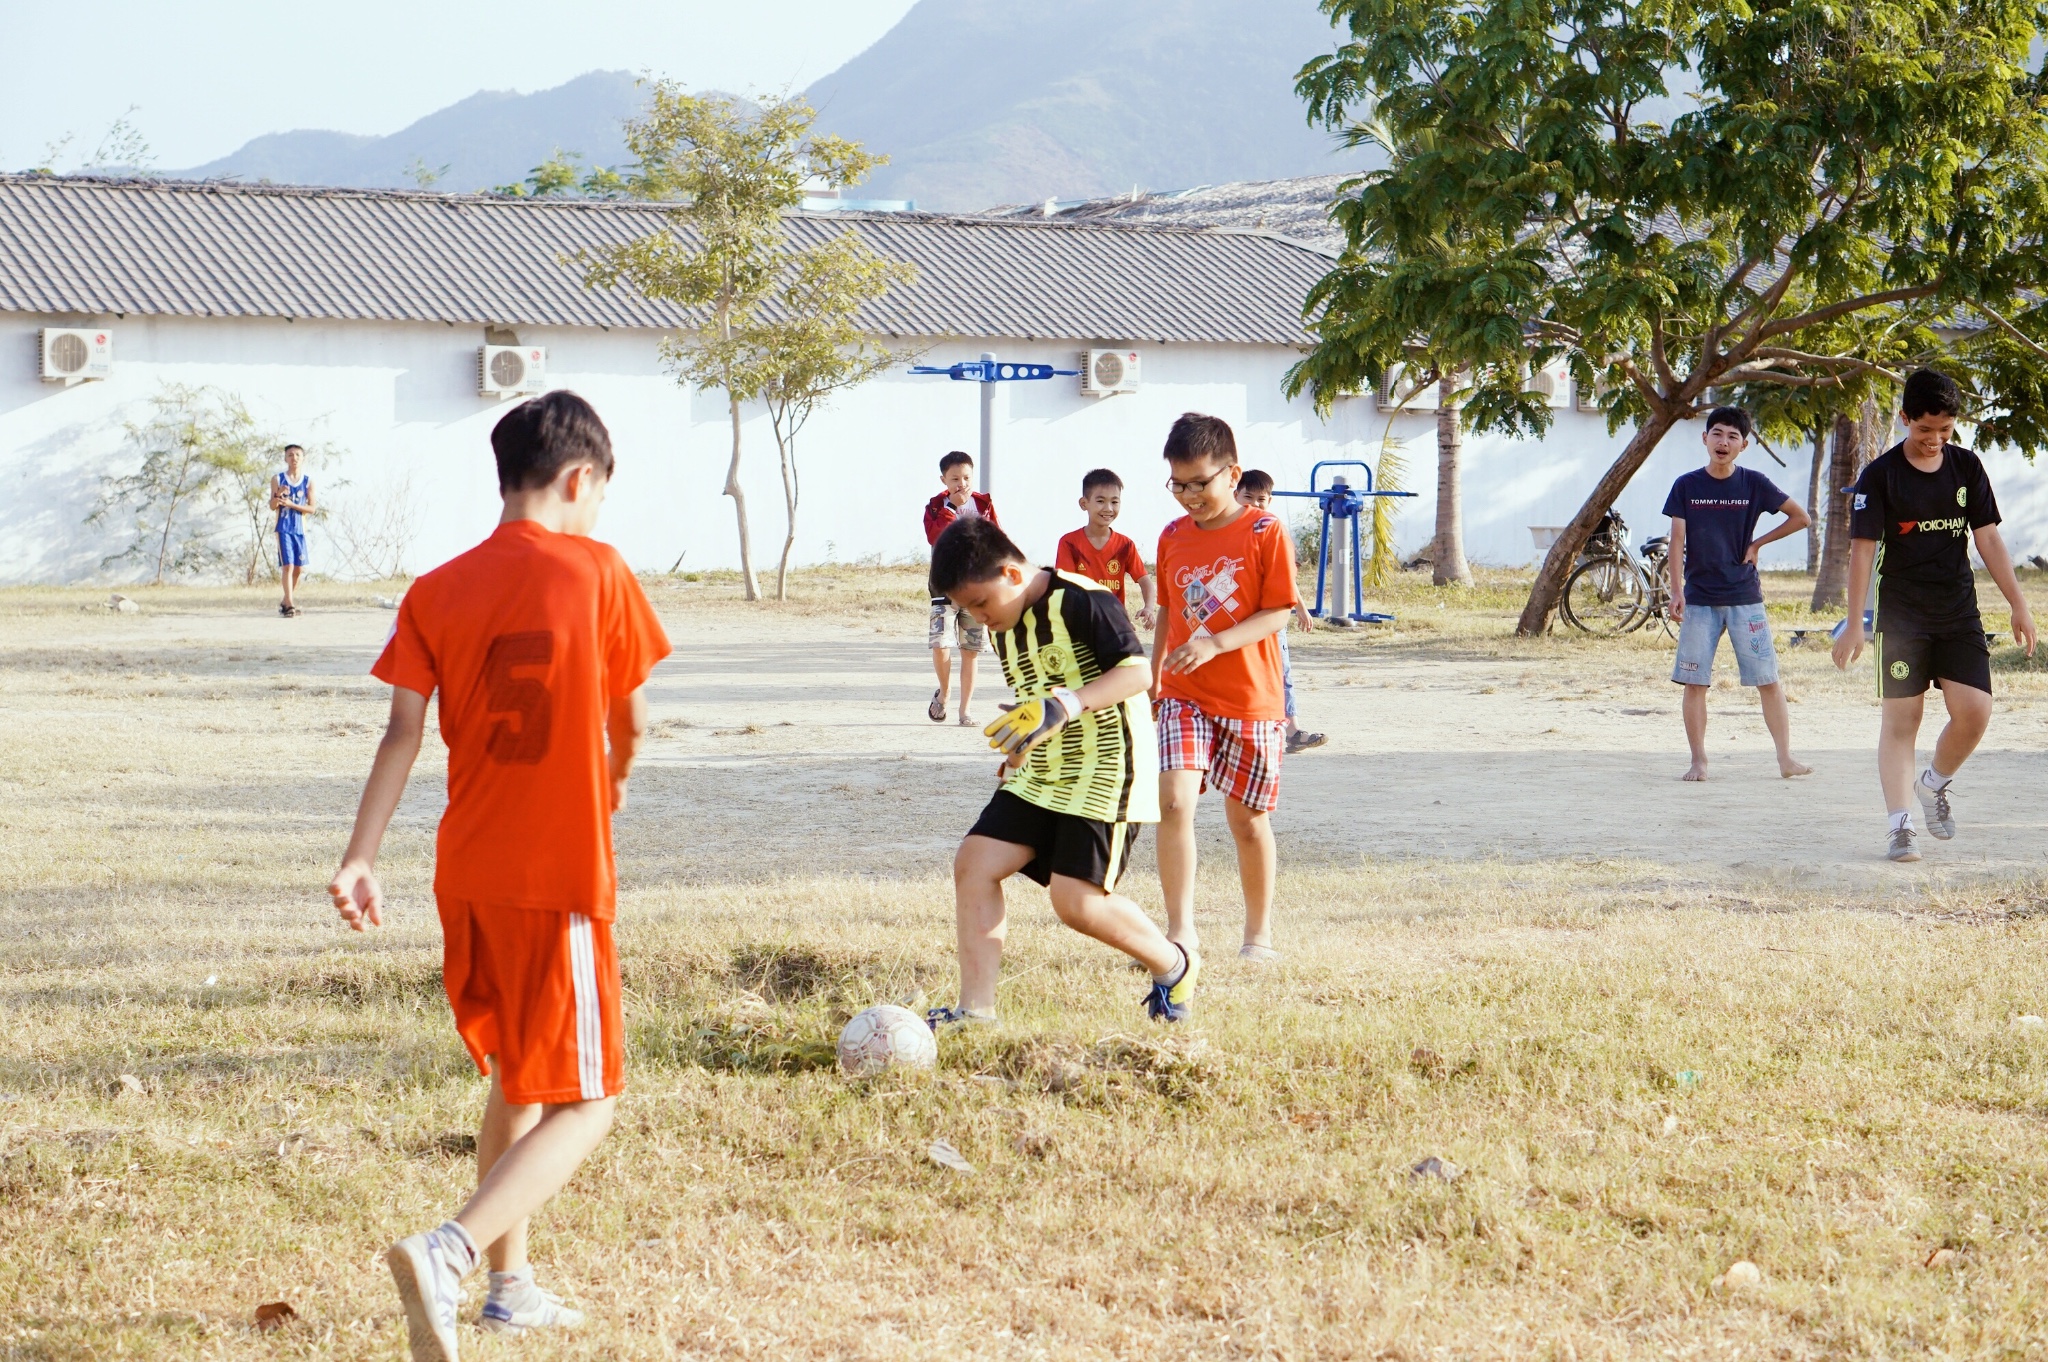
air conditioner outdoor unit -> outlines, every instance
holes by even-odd
[[[1549,407],[1564,408],[1572,402],[1572,383],[1568,362],[1558,359],[1532,373],[1524,391],[1542,396]]]
[[[544,347],[488,345],[479,348],[479,394],[486,397],[501,397],[536,394],[545,390],[546,351]]]
[[[1378,408],[1384,412],[1435,412],[1439,405],[1439,389],[1435,381],[1423,382],[1412,376],[1407,366],[1403,364],[1391,366],[1378,389]]]
[[[1092,349],[1083,354],[1081,392],[1085,395],[1100,397],[1136,391],[1140,384],[1140,357],[1137,352],[1126,350]]]
[[[39,377],[45,382],[61,382],[69,385],[88,380],[105,379],[111,376],[111,332],[105,329],[45,328],[39,332]]]

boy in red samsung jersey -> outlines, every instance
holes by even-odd
[[[1089,516],[1088,524],[1061,537],[1055,555],[1055,569],[1079,574],[1105,586],[1121,605],[1125,603],[1125,582],[1134,580],[1139,587],[1142,604],[1136,618],[1142,628],[1152,628],[1156,620],[1154,583],[1134,542],[1112,528],[1119,514],[1123,483],[1114,471],[1102,467],[1084,474],[1080,506]]]
[[[970,727],[974,722],[970,711],[978,655],[989,648],[985,629],[967,612],[951,604],[943,595],[932,595],[928,623],[928,642],[938,683],[927,712],[932,722],[943,722],[947,716],[950,679],[949,650],[958,648],[960,683],[958,723]],[[944,455],[938,463],[944,490],[927,501],[922,516],[928,544],[934,544],[949,526],[963,519],[982,519],[1000,525],[991,495],[971,490],[975,471],[973,458],[963,451],[953,450]]]
[[[580,1323],[582,1316],[536,1285],[526,1258],[527,1217],[559,1191],[609,1130],[624,1068],[619,971],[612,935],[616,888],[611,828],[646,721],[645,680],[670,645],[639,584],[616,550],[590,538],[614,464],[608,433],[587,401],[559,390],[516,406],[492,431],[504,514],[490,539],[414,582],[373,673],[393,686],[390,719],[368,779],[348,848],[328,890],[343,920],[356,931],[381,923],[384,897],[373,869],[378,849],[421,746],[428,696],[440,692],[440,728],[448,749],[448,806],[437,835],[435,891],[445,939],[444,980],[459,1034],[491,1086],[477,1141],[480,1186],[452,1220],[394,1243],[386,1256],[402,1300],[414,1362],[455,1362],[461,1281],[485,1255],[492,1271],[480,1325],[501,1333]]]
[[[1192,915],[1196,860],[1194,815],[1199,793],[1213,786],[1224,794],[1227,819],[1235,844],[1246,906],[1241,958],[1262,963],[1278,959],[1269,934],[1278,863],[1268,814],[1277,804],[1287,729],[1279,635],[1297,604],[1292,545],[1280,519],[1236,499],[1240,470],[1233,432],[1220,418],[1189,412],[1174,422],[1164,450],[1171,472],[1168,487],[1187,514],[1162,531],[1156,562],[1164,597],[1152,653],[1161,765],[1158,862],[1171,939],[1194,952],[1198,939]]]

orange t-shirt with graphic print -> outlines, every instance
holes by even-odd
[[[1062,536],[1056,547],[1055,568],[1080,574],[1105,586],[1120,602],[1124,599],[1126,579],[1135,581],[1146,577],[1146,568],[1134,542],[1125,535],[1113,531],[1100,550],[1090,541],[1085,527]]]
[[[1270,513],[1247,509],[1228,524],[1213,530],[1201,530],[1188,515],[1173,521],[1161,534],[1156,560],[1159,606],[1166,622],[1165,654],[1186,643],[1197,633],[1218,634],[1265,610],[1294,607],[1297,602],[1292,545],[1281,521]],[[1161,695],[1189,702],[1213,717],[1247,720],[1285,720],[1285,707],[1279,634],[1275,633],[1247,647],[1218,655],[1193,672],[1169,671],[1161,674]]]
[[[604,922],[615,917],[616,877],[611,831],[610,780],[604,729],[610,705],[637,690],[671,646],[637,579],[614,547],[585,537],[556,533],[531,520],[503,523],[487,541],[417,579],[405,596],[390,639],[371,672],[391,685],[439,697],[439,723],[448,751],[448,805],[437,834],[436,895],[500,907],[579,913]]]

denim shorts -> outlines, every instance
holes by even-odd
[[[1764,605],[1760,603],[1726,606],[1686,605],[1681,625],[1672,680],[1682,685],[1711,685],[1714,659],[1722,633],[1727,633],[1737,661],[1740,684],[1746,687],[1768,686],[1779,681],[1779,666]]]
[[[1283,672],[1284,713],[1290,721],[1297,717],[1295,698],[1291,678],[1291,662],[1288,645],[1287,631],[1283,629],[1279,634],[1280,650]]]

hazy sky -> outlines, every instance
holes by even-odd
[[[741,90],[806,86],[874,42],[911,8],[914,0],[585,0],[572,5],[524,0],[369,0],[304,6],[271,0],[104,0],[87,7],[0,0],[9,46],[8,75],[0,84],[0,170],[39,165],[46,145],[70,132],[75,139],[55,163],[58,170],[74,169],[127,107],[162,169],[190,166],[221,156],[258,134],[308,127],[383,135],[481,89],[542,90],[592,69],[648,70],[694,86]]]

